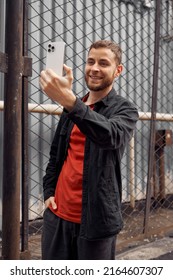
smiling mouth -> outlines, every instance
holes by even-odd
[[[103,77],[93,76],[89,76],[91,79],[96,80],[101,80],[102,78]]]

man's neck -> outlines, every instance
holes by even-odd
[[[102,99],[106,96],[107,96],[111,89],[110,88],[106,90],[105,89],[102,91],[90,91],[87,99],[85,103],[87,105],[89,105],[94,104]]]

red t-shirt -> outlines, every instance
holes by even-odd
[[[71,133],[69,145],[68,154],[63,166],[57,182],[55,193],[55,201],[57,205],[57,209],[55,210],[50,207],[50,208],[56,215],[65,220],[77,223],[81,223],[82,199],[82,188],[83,166],[85,139],[86,139],[84,133],[83,135],[75,124]]]

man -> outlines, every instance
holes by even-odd
[[[114,79],[118,77],[122,71],[121,59],[122,51],[118,44],[105,40],[99,40],[91,45],[89,51],[85,69],[85,79],[89,92],[82,100],[75,96],[72,90],[73,75],[70,68],[64,65],[66,75],[62,77],[58,76],[50,69],[41,72],[40,83],[42,90],[52,99],[64,107],[51,147],[50,158],[43,181],[44,196],[46,209],[44,215],[42,242],[42,259],[53,259],[108,260],[115,259],[115,244],[117,235],[123,227],[121,208],[121,176],[120,165],[125,147],[133,133],[138,116],[136,108],[126,99],[116,94],[113,88]]]

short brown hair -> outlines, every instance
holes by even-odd
[[[107,48],[111,50],[115,55],[115,59],[119,66],[120,63],[121,65],[122,55],[122,50],[120,46],[116,43],[108,40],[99,40],[91,44],[90,48],[89,49],[89,53],[92,48],[98,49],[99,48]]]

